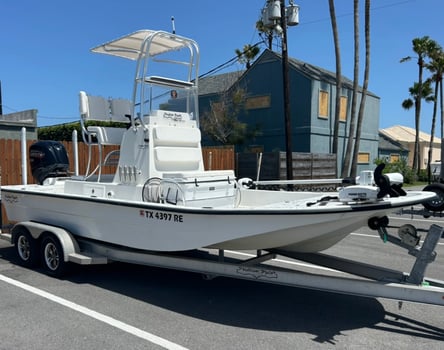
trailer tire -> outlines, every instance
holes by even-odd
[[[63,248],[58,239],[54,235],[50,234],[46,234],[42,239],[41,244],[41,258],[44,269],[47,274],[56,277],[62,277],[67,271],[67,267],[68,263],[64,261],[64,255]]]
[[[22,227],[18,227],[14,232],[14,242],[15,248],[19,261],[20,265],[31,268],[36,266],[39,261],[37,242],[32,236],[26,228]]]
[[[423,203],[423,206],[427,209],[433,212],[437,212],[442,211],[444,210],[444,184],[437,183],[433,183],[426,186],[423,190],[424,191],[436,192],[437,198],[428,201]]]

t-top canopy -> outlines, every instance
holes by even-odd
[[[140,30],[130,34],[108,42],[91,49],[92,52],[105,54],[136,60],[140,57],[141,52],[149,47],[149,52],[145,53],[150,56],[154,56],[175,50],[178,50],[185,47],[196,46],[196,43],[192,40],[163,31],[145,30]],[[145,43],[149,41],[151,41],[147,47]]]

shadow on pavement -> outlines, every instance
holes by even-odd
[[[215,323],[243,328],[279,332],[307,333],[313,335],[314,342],[336,344],[335,337],[348,330],[368,328],[397,333],[434,340],[444,340],[444,329],[433,326],[390,312],[386,312],[383,306],[377,299],[338,294],[220,277],[212,280],[205,280],[200,274],[119,263],[108,265],[83,267],[75,266],[65,280],[79,284],[89,284],[133,298],[150,304],[195,318]],[[0,258],[16,263],[13,248],[0,248]]]

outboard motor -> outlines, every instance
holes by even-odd
[[[69,162],[66,150],[62,143],[55,141],[38,141],[30,146],[29,153],[30,164],[33,177],[41,186],[45,179],[52,177],[64,177],[68,176]]]

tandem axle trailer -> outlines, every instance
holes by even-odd
[[[297,253],[278,250],[263,250],[248,254],[221,250],[203,249],[179,253],[161,253],[137,250],[84,239],[71,233],[60,227],[30,221],[18,223],[11,228],[10,233],[1,233],[0,237],[13,244],[21,265],[32,268],[41,263],[49,275],[61,277],[70,263],[83,265],[104,264],[114,261],[172,269],[203,274],[207,279],[221,276],[259,282],[283,285],[367,297],[379,297],[401,301],[407,301],[438,305],[444,305],[444,281],[424,277],[427,266],[436,259],[435,247],[443,236],[444,228],[436,225],[431,226],[423,243],[419,247],[419,238],[413,225],[402,225],[397,232],[400,238],[388,233],[384,223],[373,223],[383,240],[394,244],[406,250],[416,258],[413,268],[407,273],[369,264],[318,253]],[[309,273],[282,266],[279,262],[278,256],[332,269],[341,273],[333,275]]]

